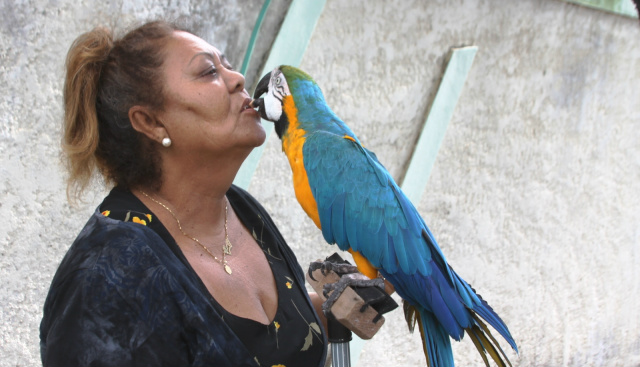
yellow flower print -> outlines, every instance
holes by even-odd
[[[136,216],[135,216],[132,218],[132,222],[141,224],[146,226],[146,221],[141,219]]]
[[[280,326],[280,324],[276,321],[274,321],[273,324],[275,328],[275,332],[276,348],[279,349],[279,345],[278,334]]]
[[[287,367],[285,365],[279,364],[277,365],[272,365],[272,367]]]
[[[294,283],[293,279],[287,276],[284,277],[288,280],[285,284],[286,285],[288,289],[292,289],[293,281]]]
[[[152,219],[152,218],[151,214],[146,214],[146,216],[148,219],[149,223],[151,223]]]
[[[110,214],[110,210],[106,210],[101,213],[103,216],[107,216],[107,218]]]

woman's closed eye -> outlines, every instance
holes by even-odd
[[[204,71],[201,75],[202,76],[213,76],[217,75],[217,69],[216,67],[212,65]]]

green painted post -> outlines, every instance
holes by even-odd
[[[565,0],[565,1],[582,5],[589,7],[606,11],[634,18],[638,18],[638,13],[635,6],[631,0]]]
[[[408,168],[401,186],[405,193],[415,206],[417,206],[423,193],[434,164],[448,125],[461,92],[478,47],[472,46],[453,49],[447,67],[415,148]]]

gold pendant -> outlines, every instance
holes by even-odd
[[[232,274],[232,269],[229,267],[230,266],[225,264],[224,267],[225,271],[230,275]]]
[[[231,255],[231,251],[232,245],[227,237],[225,240],[225,246],[223,246],[223,250],[224,254],[229,255]]]

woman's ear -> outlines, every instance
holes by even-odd
[[[130,108],[128,115],[133,128],[137,131],[145,135],[150,139],[159,143],[162,143],[163,139],[169,137],[164,124],[150,113],[149,109],[145,107],[136,105]]]

